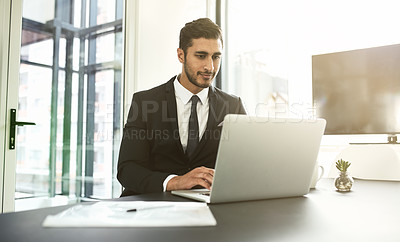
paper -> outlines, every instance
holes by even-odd
[[[165,227],[188,226],[216,226],[216,221],[214,217],[206,203],[192,202],[157,202],[137,201],[108,201],[106,202],[99,202],[90,205],[80,204],[74,206],[56,215],[48,215],[45,219],[42,225],[45,227]],[[135,208],[138,211],[132,212],[126,212]]]

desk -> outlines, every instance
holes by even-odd
[[[131,242],[140,241],[156,242],[161,241],[258,241],[371,241],[400,241],[400,182],[386,182],[355,180],[352,191],[348,193],[340,193],[335,191],[332,179],[322,179],[308,195],[301,197],[244,202],[210,205],[211,210],[219,224],[215,227],[155,228],[42,228],[41,223],[48,214],[55,214],[69,207],[65,206],[4,214],[0,214],[0,241],[33,241],[44,242],[83,241],[110,242],[127,241]],[[160,193],[126,197],[119,200],[145,200],[188,201],[186,199],[174,196],[169,193]]]

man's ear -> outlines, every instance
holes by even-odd
[[[182,49],[178,48],[177,51],[178,58],[180,62],[181,63],[183,64],[185,60],[185,58],[184,51]]]

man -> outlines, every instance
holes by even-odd
[[[209,19],[203,18],[186,24],[181,30],[179,45],[177,50],[178,58],[182,65],[182,73],[171,79],[166,83],[152,89],[134,94],[120,148],[117,177],[124,189],[122,196],[146,193],[188,189],[196,186],[210,189],[212,184],[216,158],[223,120],[226,114],[232,113],[245,114],[245,110],[240,98],[225,93],[211,85],[219,70],[223,45],[221,29]]]

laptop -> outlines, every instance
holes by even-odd
[[[229,114],[224,119],[220,142],[217,156],[214,177],[211,191],[204,189],[180,190],[172,191],[172,194],[209,203],[220,203],[302,196],[308,193],[318,154],[321,140],[326,124],[325,119],[275,119],[271,118]]]

